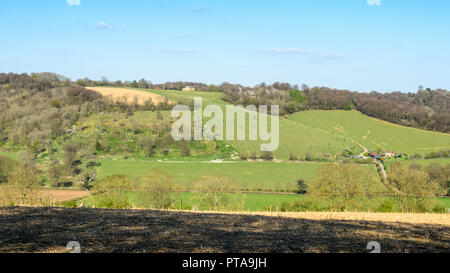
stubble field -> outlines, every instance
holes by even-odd
[[[0,216],[2,220],[0,227],[0,252],[67,252],[66,246],[69,241],[77,241],[81,244],[82,252],[119,253],[206,253],[214,252],[225,253],[359,253],[369,252],[366,247],[371,240],[379,242],[383,253],[450,252],[450,215],[436,215],[327,213],[267,214],[252,214],[200,213],[164,211],[116,210],[86,209],[39,208],[0,208]]]

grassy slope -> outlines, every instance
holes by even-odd
[[[450,148],[450,135],[446,134],[404,127],[389,123],[369,117],[355,111],[310,111],[298,113],[289,118],[292,121],[325,130],[333,134],[356,140],[370,149],[375,150],[380,146],[385,150],[393,150],[397,152],[408,153],[427,153],[438,150]]]
[[[289,159],[289,154],[294,151],[298,155],[303,155],[310,150],[318,152],[329,153],[333,155],[338,152],[342,152],[345,148],[349,148],[358,152],[359,147],[353,144],[350,140],[313,126],[301,124],[297,122],[293,123],[291,120],[280,118],[280,145],[278,150],[274,153],[276,158],[285,160]],[[203,97],[203,106],[211,104],[215,104],[220,106],[224,109],[227,104],[222,99],[222,94],[215,92],[190,92],[151,90],[146,91],[166,96],[170,99],[177,100],[184,98],[192,99],[195,97]],[[228,142],[240,152],[259,152],[261,141],[230,141]]]
[[[387,163],[388,166],[396,162],[399,162],[403,164],[409,164],[416,163],[424,167],[426,167],[430,164],[433,163],[437,163],[444,166],[445,165],[450,164],[450,158],[438,158],[436,159],[431,159],[411,160],[406,160],[402,159],[392,160],[388,160]]]
[[[15,160],[18,158],[18,152],[0,152],[0,157],[4,157]]]
[[[359,150],[351,141],[356,140],[370,149],[374,150],[381,146],[384,150],[392,150],[404,153],[427,153],[450,148],[450,135],[400,126],[372,118],[355,111],[309,111],[294,114],[290,117],[280,119],[280,146],[274,155],[280,159],[288,159],[290,151],[303,154],[310,150],[334,154],[348,148]],[[171,99],[202,97],[204,105],[212,103],[225,107],[226,103],[221,100],[221,93],[195,92],[163,91],[147,90],[154,93],[167,96]],[[258,150],[259,143],[246,141],[232,141],[231,144],[241,152]]]

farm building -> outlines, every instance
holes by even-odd
[[[188,86],[184,88],[183,87],[182,91],[196,91],[195,87],[191,86]]]
[[[369,154],[369,156],[379,160],[380,158],[381,160],[382,156],[383,155],[373,152]]]
[[[395,155],[395,152],[391,151],[388,151],[384,153],[384,156],[388,158],[393,157],[395,157],[396,153]]]

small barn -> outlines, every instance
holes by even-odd
[[[192,91],[196,91],[195,87],[191,86],[188,86],[184,88],[181,90],[187,92]]]

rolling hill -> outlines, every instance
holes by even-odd
[[[419,153],[423,154],[444,149],[450,149],[450,135],[441,133],[405,127],[383,121],[366,116],[356,111],[304,111],[280,120],[280,147],[274,154],[277,159],[288,160],[290,151],[299,154],[304,154],[309,151],[334,154],[342,151],[347,148],[353,151],[360,151],[360,148],[352,142],[357,141],[371,150],[375,150],[379,147],[385,150],[391,150],[402,153]],[[213,103],[223,107],[227,104],[221,100],[221,93],[213,92],[191,92],[146,90],[175,100],[182,98],[192,99],[196,96],[202,96],[204,106]],[[238,141],[229,142],[240,152],[257,151],[260,142]]]

